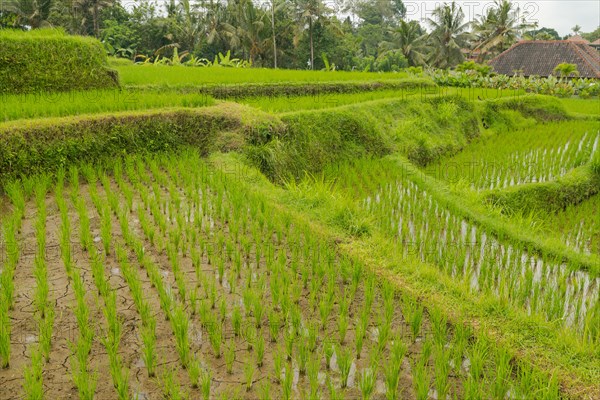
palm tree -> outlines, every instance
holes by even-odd
[[[81,21],[82,32],[86,32],[84,26],[86,26],[88,22],[88,15],[91,16],[92,24],[92,29],[94,37],[99,37],[100,33],[100,15],[103,8],[109,7],[113,5],[113,0],[74,0],[73,4],[75,9],[82,11],[84,16]]]
[[[578,68],[576,64],[564,63],[560,63],[562,64],[559,64],[555,67],[554,72],[558,74],[561,78],[568,77],[572,75],[574,76],[578,76],[579,74]]]
[[[53,3],[52,0],[9,0],[5,5],[5,10],[16,15],[17,19],[19,25],[26,25],[34,29],[50,25],[46,22],[50,14]]]
[[[273,49],[273,65],[275,69],[278,68],[278,46],[277,42],[276,21],[276,16],[278,12],[287,10],[289,6],[289,0],[269,0],[269,5],[271,29],[271,38]]]
[[[211,45],[217,45],[223,48],[231,48],[231,43],[236,41],[236,29],[227,21],[227,10],[220,3],[213,0],[203,2],[202,7],[204,10],[202,25],[204,29],[202,33],[207,43]]]
[[[198,15],[193,8],[189,0],[180,0],[179,7],[181,11],[179,18],[180,19],[176,25],[176,28],[178,32],[179,41],[182,45],[182,48],[191,52],[194,51],[200,35],[200,27],[198,17]]]
[[[470,35],[467,30],[470,25],[469,22],[464,23],[465,17],[462,8],[453,1],[451,4],[444,3],[435,9],[432,14],[432,18],[427,19],[428,24],[433,28],[429,38],[432,49],[430,60],[430,64],[440,68],[449,68],[463,61],[464,57],[461,50],[467,46]]]
[[[295,4],[298,27],[295,39],[296,43],[298,42],[301,35],[307,28],[309,32],[310,52],[310,70],[314,69],[314,42],[313,31],[314,23],[323,13],[326,9],[321,0],[295,0]]]
[[[253,64],[258,55],[263,52],[265,39],[266,14],[264,10],[258,8],[249,0],[242,0],[240,12],[238,16],[237,27],[237,35],[244,50],[244,58],[246,58],[246,49]]]
[[[474,49],[480,51],[480,62],[484,60],[486,55],[490,53],[497,54],[506,50],[519,39],[525,30],[535,28],[537,24],[528,23],[525,19],[526,15],[522,15],[519,6],[508,0],[495,0],[494,7],[488,9],[487,13],[474,22],[473,30],[477,34],[478,38],[477,44]]]
[[[392,41],[381,43],[381,48],[385,53],[399,49],[407,60],[411,66],[419,66],[425,64],[425,56],[423,52],[425,48],[425,44],[426,36],[423,30],[417,21],[408,21],[401,20],[398,27],[391,29]]]

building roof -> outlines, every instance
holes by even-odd
[[[568,38],[567,37],[567,41],[584,43],[589,44],[590,42],[581,36],[579,35],[575,35]]]
[[[556,66],[561,63],[567,63],[576,64],[581,77],[590,78],[600,78],[600,56],[594,48],[588,44],[578,41],[566,40],[564,41],[520,41],[493,59],[489,63],[497,73],[511,76],[517,74],[528,76],[536,75],[541,76],[551,76]]]
[[[591,43],[593,45],[600,45],[600,39],[597,39],[597,40]]]

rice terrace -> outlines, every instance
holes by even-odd
[[[357,20],[343,19],[319,0],[173,2],[168,16],[155,15],[146,1],[130,9],[119,4],[60,9],[56,0],[52,11],[26,12],[0,6],[0,399],[436,399],[600,399],[600,65],[600,31],[585,34],[578,25],[569,37],[552,37],[552,29],[513,22],[516,35],[492,36],[494,18],[515,13],[517,5],[507,0],[494,1],[487,16],[468,22],[456,2],[439,4],[426,24],[409,20],[402,2],[358,2]],[[583,62],[567,58],[545,75],[497,72],[522,54],[523,42],[555,43],[556,54],[579,54]],[[469,23],[449,36],[454,41],[438,44],[448,18]],[[374,47],[368,43],[379,29],[383,32]],[[285,18],[298,21],[286,32]]]

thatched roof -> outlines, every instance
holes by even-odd
[[[590,78],[600,78],[600,55],[593,47],[586,43],[575,40],[566,40],[564,41],[523,41],[519,42],[493,59],[489,63],[497,73],[512,76],[520,73],[526,76],[536,75],[545,77],[552,75],[555,67],[561,63],[567,63],[576,64],[581,77]]]

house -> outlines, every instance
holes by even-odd
[[[591,43],[590,46],[594,47],[596,50],[600,51],[600,39],[597,39],[597,40]]]
[[[589,42],[577,35],[566,40],[536,41],[521,41],[488,62],[496,73],[512,76],[516,75],[531,76],[535,75],[545,77],[552,75],[555,68],[558,64],[565,63],[576,64],[581,78],[600,78],[600,55]]]

